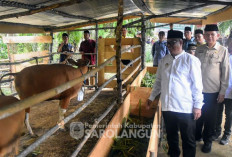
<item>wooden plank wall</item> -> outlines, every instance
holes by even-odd
[[[29,59],[35,57],[39,57],[48,55],[49,51],[47,50],[39,52],[33,52],[21,54],[10,54],[11,62],[21,61],[24,60]],[[12,72],[18,72],[25,68],[26,67],[31,66],[37,64],[35,63],[26,62],[24,63],[19,64],[15,65],[12,65]],[[46,58],[44,58],[43,57],[42,62],[38,63],[40,64],[48,64],[49,62],[49,57]]]
[[[29,59],[33,57],[39,57],[48,55],[49,51],[47,50],[39,52],[32,52],[21,54],[11,54],[9,51],[12,44],[23,43],[52,43],[52,36],[6,36],[8,37],[3,37],[3,42],[6,43],[7,43],[8,54],[10,62],[22,61],[23,60]],[[11,72],[17,72],[22,70],[23,68],[34,65],[28,62],[25,62],[25,63],[14,65],[11,66]],[[48,64],[49,62],[49,58],[43,58],[42,60],[42,64]]]
[[[102,38],[104,39],[99,39],[98,53],[98,60],[99,64],[103,63],[106,60],[110,58],[115,55],[116,55],[116,50],[115,52],[114,46],[116,43],[115,38]],[[105,77],[105,73],[111,73],[115,74],[116,72],[116,61],[113,61],[112,64],[109,65],[99,72],[98,79],[98,84],[99,86],[103,84],[106,80]],[[122,55],[122,59],[126,59],[133,60],[140,56],[141,54],[141,50],[140,48],[136,48],[131,52],[127,52],[123,54]],[[139,38],[123,38],[122,41],[122,45],[127,45],[131,46],[132,45],[141,45]],[[122,79],[124,79],[128,77],[136,68],[139,64],[140,63],[139,61],[135,63],[134,62],[133,66],[128,68],[122,75]],[[116,87],[116,80],[114,80],[106,87],[112,88]],[[122,65],[122,69],[126,66]],[[127,80],[130,81],[131,81],[131,79]]]
[[[52,43],[52,37],[50,36],[10,36],[6,37],[3,37],[3,42],[8,44],[17,43]]]
[[[149,144],[147,152],[146,157],[152,157],[151,153],[153,153],[154,157],[157,157],[158,153],[158,147],[160,135],[161,118],[162,113],[161,110],[161,102],[159,101],[157,106],[159,107],[157,108],[156,109],[156,110],[153,123],[152,130],[151,132]]]

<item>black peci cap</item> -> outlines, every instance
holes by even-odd
[[[192,43],[188,44],[188,46],[187,50],[196,50],[197,46],[195,45],[197,44]]]
[[[167,39],[176,38],[184,39],[183,38],[183,33],[180,31],[172,30],[174,31],[168,31]]]
[[[203,34],[203,30],[199,29],[196,29],[195,32],[195,34]]]
[[[206,24],[204,31],[219,31],[218,26],[215,24],[208,24],[207,26]]]
[[[184,31],[191,31],[191,27],[185,27]]]

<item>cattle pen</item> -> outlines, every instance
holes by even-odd
[[[224,21],[232,19],[232,1],[228,0],[219,0],[211,1],[195,0],[193,1],[183,0],[161,2],[158,0],[149,1],[137,0],[113,0],[115,1],[99,0],[95,1],[87,0],[68,0],[48,1],[40,0],[36,2],[31,2],[24,0],[18,2],[5,0],[0,2],[0,10],[4,13],[0,15],[0,33],[10,34],[23,33],[42,33],[47,35],[39,37],[30,37],[26,36],[16,37],[12,36],[2,39],[7,45],[8,49],[16,43],[45,43],[49,44],[49,51],[33,52],[26,55],[14,55],[8,52],[9,59],[1,61],[0,66],[10,66],[9,71],[13,73],[18,72],[23,68],[18,66],[23,63],[36,62],[33,64],[39,65],[42,58],[42,64],[51,64],[52,57],[61,53],[52,52],[53,42],[53,33],[65,31],[69,32],[76,31],[84,31],[86,26],[95,26],[95,28],[87,28],[95,31],[96,51],[97,52],[85,55],[95,55],[97,59],[93,69],[82,76],[59,86],[15,103],[0,109],[0,120],[20,111],[33,106],[59,94],[91,77],[95,78],[95,84],[85,87],[95,87],[95,91],[88,100],[57,124],[44,133],[39,138],[20,153],[17,157],[22,157],[27,156],[42,143],[57,132],[62,125],[66,124],[86,109],[100,94],[104,88],[116,88],[114,98],[105,109],[103,113],[94,120],[92,128],[77,145],[75,149],[70,153],[72,157],[77,156],[98,125],[114,108],[119,109],[118,112],[120,116],[128,114],[130,106],[133,102],[129,99],[136,99],[135,88],[142,95],[147,92],[147,89],[140,89],[136,86],[140,83],[130,84],[134,81],[141,82],[141,76],[147,70],[145,64],[145,55],[146,31],[152,29],[169,25],[169,23],[180,24],[185,24],[202,25]],[[159,138],[154,134],[162,132],[162,128],[157,128],[153,132],[147,152],[147,157],[153,157],[158,156],[158,150]],[[141,39],[135,38],[127,38],[123,39],[121,32],[122,27],[133,28],[137,28],[141,30]],[[116,38],[106,39],[99,39],[99,30],[105,30],[108,29],[115,29]],[[161,103],[159,102],[151,114],[154,118],[154,125],[161,125],[161,112],[160,107]],[[93,150],[89,150],[88,155],[95,157],[97,156],[99,148],[103,148],[102,144],[105,139],[99,139],[99,142]],[[117,21],[117,27],[99,27],[100,24],[113,22]],[[164,25],[154,26],[146,26],[147,21],[158,23],[165,23]],[[6,79],[2,79],[0,83],[6,83],[13,82],[12,76]],[[126,65],[121,66],[121,59],[130,59],[130,63]],[[137,19],[132,22],[123,25],[123,20],[128,19]],[[113,74],[109,79],[104,77],[106,72]],[[122,45],[131,45],[127,49],[121,49]],[[82,53],[74,53],[73,56],[80,55]],[[135,53],[127,53],[133,49]],[[18,95],[13,91],[12,96]],[[107,151],[102,155],[107,156]],[[116,118],[122,118],[115,114]],[[150,70],[155,73],[157,70]]]

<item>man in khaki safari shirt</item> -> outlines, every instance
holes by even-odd
[[[217,41],[219,37],[217,24],[213,24],[211,25],[206,25],[204,32],[204,37],[206,41],[206,44],[198,47],[196,51],[196,57],[198,57],[201,62],[203,88],[204,104],[202,110],[202,117],[197,120],[196,133],[196,140],[199,141],[201,140],[201,132],[203,137],[204,144],[202,148],[202,152],[207,153],[211,151],[212,142],[212,138],[214,131],[214,126],[215,126],[218,103],[223,102],[226,90],[228,86],[229,74],[229,54],[227,48],[220,45]],[[202,132],[202,128],[201,123],[204,127],[203,134]]]

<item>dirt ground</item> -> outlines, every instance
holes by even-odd
[[[221,136],[218,140],[214,141],[213,140],[212,151],[209,153],[205,153],[201,152],[201,149],[203,145],[203,141],[195,143],[197,144],[196,151],[196,157],[231,157],[232,155],[231,156],[232,146],[232,135],[230,138],[230,143],[226,145],[223,145],[219,144],[219,142],[221,138]],[[164,149],[161,147],[159,147],[158,152],[158,157],[168,157],[167,153],[165,153]],[[222,128],[224,131],[225,115],[223,117]],[[181,143],[181,139],[179,136],[180,140],[179,138],[180,142],[180,146],[179,144],[180,149],[182,148]]]
[[[115,97],[115,91],[107,89],[101,92],[101,94],[86,108],[83,111],[67,124],[65,125],[67,128],[65,132],[59,131],[57,132],[49,138],[37,148],[36,148],[34,152],[27,156],[50,157],[66,157],[71,155],[75,150],[78,145],[82,139],[78,141],[70,136],[69,127],[71,122],[79,122],[93,124],[95,119],[101,116],[111,103]],[[30,121],[31,126],[35,134],[39,136],[43,135],[47,131],[51,128],[56,125],[58,118],[58,107],[59,101],[54,100],[52,101],[47,101],[36,105],[31,108]],[[89,90],[85,96],[83,101],[79,102],[75,99],[72,100],[67,110],[66,116],[72,113],[91,97],[94,93],[94,90]],[[78,156],[81,157],[86,157],[91,151],[97,142],[98,138],[94,137],[89,139],[83,148],[80,152]],[[27,132],[21,137],[20,148],[21,151],[33,142],[35,141],[35,138],[31,138],[28,134],[26,128],[24,128],[24,132]],[[102,121],[100,124],[103,125],[108,123],[111,119],[116,111],[116,106]]]

